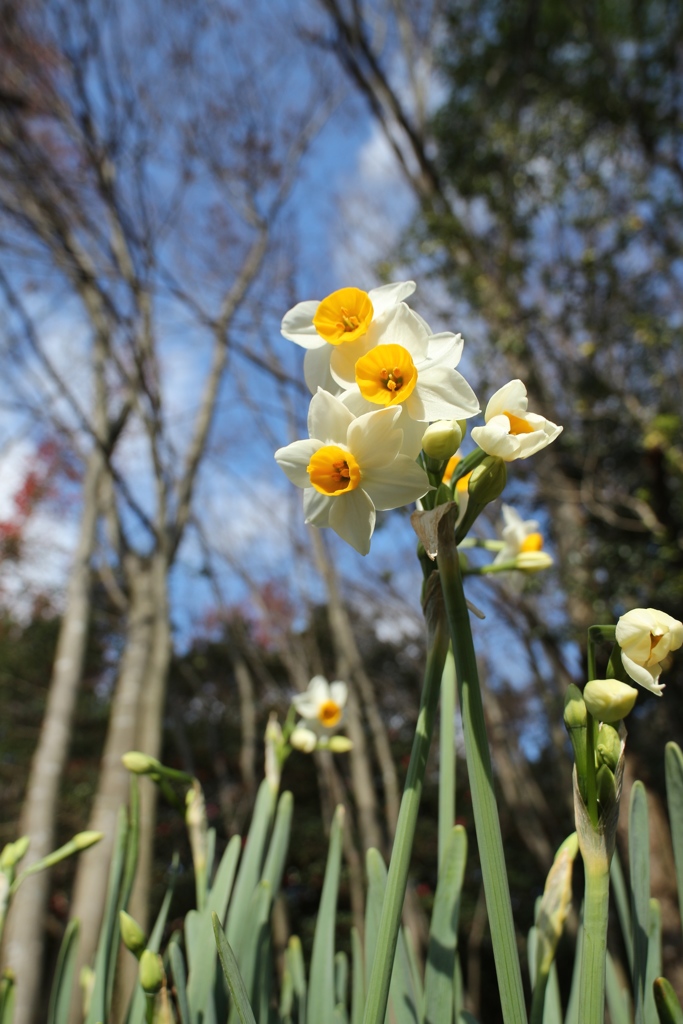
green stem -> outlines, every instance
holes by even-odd
[[[586,784],[587,808],[593,827],[597,830],[598,822],[597,793],[597,787],[595,757],[595,749],[596,737],[595,720],[591,714],[587,711],[586,746]]]
[[[441,584],[451,631],[465,741],[468,770],[484,886],[503,1014],[505,1024],[527,1024],[525,1002],[498,813],[494,793],[492,769],[474,647],[451,521],[440,528],[438,561]]]
[[[454,825],[456,796],[455,792],[456,772],[456,758],[454,728],[456,678],[454,657],[451,649],[449,649],[444,668],[441,685],[440,722],[440,746],[438,816],[438,867],[440,871],[446,843]]]
[[[384,1024],[395,953],[423,782],[439,697],[441,681],[448,648],[448,630],[442,615],[436,621],[427,661],[418,719],[397,825],[379,926],[376,947],[363,1020],[363,1024]]]
[[[543,1024],[545,997],[549,975],[549,970],[542,974],[539,967],[539,972],[537,975],[533,992],[532,1003],[529,1024]]]
[[[603,1024],[604,1019],[606,956],[606,949],[609,895],[609,866],[584,860],[585,872],[585,893],[579,1003],[579,1019],[582,1024]]]

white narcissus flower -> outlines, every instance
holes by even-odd
[[[317,675],[311,679],[305,692],[294,696],[292,704],[303,721],[297,723],[296,730],[312,732],[317,736],[335,729],[341,724],[348,695],[347,683],[338,680],[331,683],[323,676]]]
[[[357,416],[374,407],[400,408],[402,417],[397,425],[405,432],[404,452],[416,457],[422,445],[422,438],[429,422],[439,420],[464,420],[479,412],[479,403],[472,389],[463,376],[455,369],[461,358],[464,343],[461,335],[451,333],[431,334],[428,325],[402,302],[383,317],[381,338],[360,357],[349,349],[338,353],[331,362],[332,376],[346,392],[341,399]]]
[[[658,696],[662,695],[664,685],[658,682],[662,669],[661,663],[670,652],[683,646],[683,623],[656,609],[649,608],[645,609],[637,608],[626,613],[619,618],[616,628],[616,640],[620,647],[623,666],[632,679]]]
[[[549,444],[558,437],[563,428],[537,414],[527,412],[528,401],[526,388],[521,380],[513,380],[497,391],[488,402],[485,413],[485,426],[474,428],[471,432],[472,439],[489,455],[497,456],[506,461],[527,458]]]
[[[523,520],[519,513],[511,506],[502,504],[503,526],[500,533],[504,546],[495,557],[493,565],[515,561],[519,570],[534,571],[552,566],[553,560],[547,553],[543,552],[543,537],[539,530],[539,523],[535,520]]]
[[[354,287],[338,289],[321,301],[311,300],[299,303],[285,314],[281,324],[281,335],[308,350],[304,359],[304,376],[310,391],[315,394],[319,386],[335,394],[339,389],[330,374],[330,363],[342,349],[351,353],[357,358],[376,343],[383,330],[384,314],[414,293],[416,285],[411,281],[388,284],[366,292]]]
[[[377,511],[397,508],[415,501],[431,489],[427,475],[411,458],[401,453],[404,433],[395,426],[401,410],[395,408],[383,409],[357,417],[339,400],[321,389],[311,400],[308,418],[310,439],[297,441],[276,451],[275,459],[292,482],[304,490],[304,510],[306,522],[318,527],[329,527],[361,554],[368,554]]]

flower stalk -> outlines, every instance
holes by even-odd
[[[384,1024],[395,954],[421,795],[449,642],[448,628],[441,605],[435,573],[425,587],[425,614],[429,629],[430,641],[417,724],[396,830],[379,927],[376,948],[362,1024]]]
[[[499,821],[493,786],[493,775],[475,654],[454,532],[458,509],[455,505],[439,522],[438,568],[452,639],[465,741],[467,762],[480,858],[503,1014],[504,1024],[526,1024],[527,1020],[521,974]]]

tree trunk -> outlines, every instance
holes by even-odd
[[[76,699],[80,683],[87,640],[91,591],[91,560],[95,544],[98,514],[98,490],[101,477],[102,457],[98,449],[93,449],[87,465],[83,495],[83,510],[79,537],[68,585],[65,611],[62,619],[48,697],[38,745],[32,761],[18,834],[30,836],[30,847],[21,867],[27,867],[47,855],[55,847],[55,821],[60,785],[69,747]],[[41,978],[44,941],[44,916],[50,881],[49,872],[41,872],[20,887],[12,903],[5,931],[5,961],[17,976],[14,1024],[30,1024],[36,1015],[42,987],[35,982]]]
[[[122,755],[135,747],[140,706],[140,695],[147,681],[156,619],[155,596],[150,561],[128,554],[125,559],[126,576],[129,582],[129,608],[126,641],[111,710],[98,787],[88,827],[104,834],[103,840],[80,856],[75,882],[72,915],[82,923],[76,977],[81,966],[92,963],[97,944],[119,809],[128,800],[129,776],[121,761]]]

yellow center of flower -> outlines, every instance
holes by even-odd
[[[377,345],[355,363],[355,376],[362,395],[372,403],[385,406],[401,403],[408,398],[416,386],[418,374],[409,352],[402,346],[395,344]]]
[[[357,462],[351,453],[335,445],[322,446],[312,457],[307,469],[312,486],[321,493],[330,496],[336,496],[355,489],[359,485],[361,477],[361,471]]]
[[[318,713],[318,718],[321,724],[327,728],[333,728],[340,722],[342,715],[342,709],[333,699],[328,699],[319,706]]]
[[[508,411],[503,412],[508,418],[510,422],[510,433],[516,435],[533,432],[535,428],[526,420],[511,413]]]
[[[367,293],[357,288],[345,288],[334,292],[321,301],[312,320],[317,333],[332,346],[354,341],[366,333],[372,321],[374,313],[372,303]]]
[[[520,546],[520,553],[537,552],[542,550],[543,546],[543,538],[540,532],[535,532],[528,535],[522,542]]]
[[[662,638],[661,634],[657,636],[651,633],[650,636],[650,655],[653,651]]]

